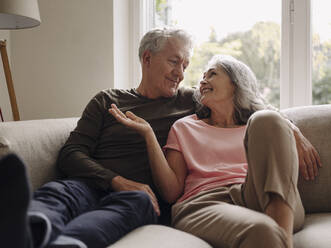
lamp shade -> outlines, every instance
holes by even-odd
[[[37,0],[0,0],[0,29],[20,29],[34,27],[40,25],[40,16],[38,4]]]

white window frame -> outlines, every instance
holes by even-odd
[[[113,0],[113,62],[114,64],[113,87],[124,89],[136,87],[139,83],[141,79],[141,73],[140,64],[138,56],[139,42],[145,32],[154,26],[154,0]]]
[[[311,58],[312,50],[311,34],[312,30],[311,19],[311,0],[282,0],[282,29],[281,54],[280,97],[280,107],[281,109],[285,108],[312,104],[312,82],[311,78],[312,66]]]
[[[281,55],[280,96],[280,107],[281,109],[312,104],[312,86],[311,73],[312,69],[311,60],[312,49],[311,40],[312,35],[311,14],[311,0],[282,0],[282,14]],[[144,33],[154,27],[154,21],[155,5],[154,0],[113,0],[114,26],[114,88],[127,88],[136,87],[140,80],[141,76],[140,63],[138,59],[138,53],[139,41]]]

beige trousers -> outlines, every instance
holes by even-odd
[[[207,241],[215,248],[237,247],[244,248],[270,248],[286,247],[286,233],[273,219],[263,213],[269,202],[269,193],[276,193],[286,201],[293,211],[294,215],[294,232],[302,227],[304,219],[304,211],[297,188],[298,172],[298,162],[296,145],[292,130],[287,122],[275,111],[262,110],[252,115],[248,122],[244,142],[248,166],[248,173],[244,184],[237,184],[201,192],[197,195],[174,205],[172,209],[172,225],[176,228],[195,235]]]

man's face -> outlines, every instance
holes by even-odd
[[[164,45],[163,49],[155,54],[151,54],[150,57],[148,83],[150,90],[155,98],[162,97],[171,97],[175,95],[177,90],[180,83],[184,77],[184,72],[189,63],[189,57],[190,57],[188,48],[184,44],[183,42],[174,38],[169,38]]]

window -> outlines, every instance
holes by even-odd
[[[326,14],[330,6],[330,0],[275,0],[271,1],[255,0],[234,0],[230,1],[214,0],[114,0],[114,9],[119,9],[117,5],[126,10],[128,14],[121,13],[114,15],[114,44],[114,63],[119,70],[114,69],[114,81],[119,83],[114,87],[135,87],[140,77],[140,66],[137,57],[137,49],[139,41],[144,33],[154,27],[169,24],[181,25],[189,29],[196,28],[200,31],[197,36],[197,45],[195,53],[207,61],[210,55],[201,50],[213,51],[218,48],[220,53],[229,53],[245,62],[253,69],[261,83],[262,93],[275,105],[283,108],[306,105],[330,103],[331,99],[330,60],[330,41],[331,37],[330,16]],[[197,83],[204,67],[198,68],[199,64],[204,65],[199,59],[192,58],[190,67],[191,69],[185,77],[185,84],[191,85]],[[243,52],[244,46],[252,45],[252,51]],[[119,23],[127,24],[119,29],[115,30]],[[214,17],[206,25],[203,21]],[[262,37],[265,31],[268,36]],[[232,15],[224,19],[228,13]],[[126,45],[127,40],[132,43]],[[121,66],[124,61],[126,66]],[[215,15],[214,10],[218,10]]]
[[[331,8],[330,0],[312,0],[312,24],[313,28],[312,45],[312,83],[313,104],[331,104],[331,23],[330,6]]]
[[[153,0],[156,8],[153,13],[155,26],[170,25],[177,25],[185,27],[193,33],[192,28],[199,30],[195,55],[199,54],[200,58],[192,58],[190,69],[186,75],[185,84],[190,85],[195,84],[203,68],[197,68],[212,55],[207,53],[217,51],[221,53],[229,53],[245,62],[252,68],[261,84],[261,91],[271,103],[282,108],[305,105],[331,103],[331,17],[327,13],[331,6],[330,0],[280,0],[276,1],[250,0],[235,0],[231,1],[217,0]],[[252,49],[245,52],[245,47],[250,45]],[[267,33],[267,37],[262,37],[263,32]],[[230,17],[224,18],[230,13]]]
[[[190,86],[196,86],[200,81],[205,65],[213,55],[221,53],[231,55],[247,64],[255,73],[259,82],[261,93],[275,106],[279,107],[280,95],[280,49],[281,39],[280,35],[281,19],[281,1],[249,0],[234,0],[230,1],[226,0],[156,0],[156,5],[155,24],[157,27],[168,26],[179,26],[191,32],[196,37],[196,44],[191,62],[185,74],[184,84]],[[258,8],[252,8],[252,6],[258,6]]]

